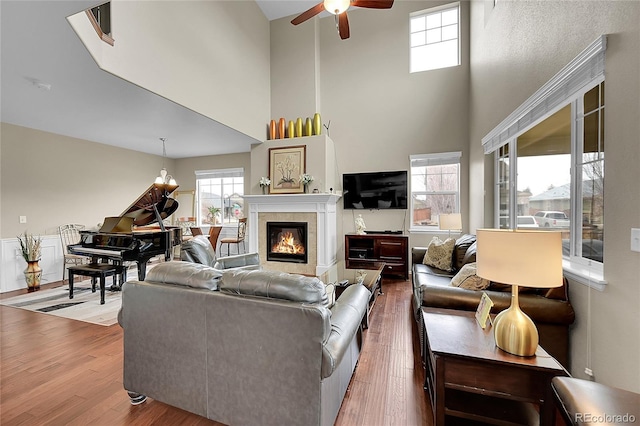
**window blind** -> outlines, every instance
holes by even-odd
[[[442,165],[453,164],[458,164],[463,153],[458,151],[456,152],[452,152],[429,154],[424,154],[410,155],[410,161],[411,167],[421,167]]]
[[[561,106],[569,102],[572,97],[587,86],[592,84],[604,75],[605,63],[606,35],[602,35],[589,46],[495,128],[481,140],[485,154],[492,153],[505,144],[514,137],[522,133]]]
[[[243,177],[244,172],[243,168],[230,168],[226,169],[204,170],[195,170],[196,179],[208,179],[230,177]]]

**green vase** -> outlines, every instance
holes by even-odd
[[[304,128],[304,136],[311,136],[313,132],[313,126],[311,118],[307,117],[306,120]]]
[[[322,126],[321,117],[319,113],[315,113],[313,119],[313,135],[321,135],[322,133]]]

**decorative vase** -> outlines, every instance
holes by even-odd
[[[276,139],[276,122],[275,120],[271,120],[270,122],[269,131],[269,139],[272,140]]]
[[[286,137],[285,134],[286,122],[284,118],[280,118],[278,127],[279,133],[278,138],[283,139]]]
[[[295,135],[295,126],[293,121],[291,119],[288,123],[287,133],[287,137],[289,138],[293,138]]]
[[[267,187],[266,186],[262,186],[261,188],[262,190],[262,194],[265,195],[266,195],[267,191]]]
[[[313,126],[311,118],[307,117],[306,120],[304,128],[304,136],[311,136],[313,132]]]
[[[305,195],[307,192],[308,194],[308,186],[306,183],[305,185],[303,185]]]
[[[299,137],[303,136],[303,123],[302,118],[298,117],[295,124],[295,137]]]
[[[322,128],[321,117],[319,113],[315,113],[313,119],[313,135],[321,135],[322,133]]]
[[[38,291],[40,288],[42,269],[39,265],[39,261],[38,260],[34,261],[27,261],[27,267],[24,271],[25,278],[28,288],[28,292]]]

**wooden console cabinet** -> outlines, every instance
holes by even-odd
[[[345,267],[348,269],[375,269],[375,262],[385,262],[385,267],[383,271],[383,275],[399,275],[408,280],[409,274],[408,247],[408,236],[399,234],[367,234],[363,235],[351,234],[345,234]]]

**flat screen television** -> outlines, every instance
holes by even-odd
[[[407,171],[386,171],[382,172],[376,172],[354,173],[343,174],[343,197],[344,209],[407,209]]]

